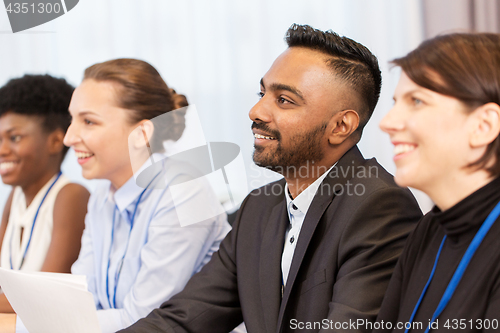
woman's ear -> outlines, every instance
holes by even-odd
[[[357,112],[353,110],[344,110],[335,114],[332,118],[329,123],[329,137],[328,139],[330,144],[334,145],[338,145],[342,143],[358,128],[359,124],[359,116]]]
[[[49,154],[59,154],[64,148],[64,144],[63,142],[65,134],[61,129],[56,129],[48,135],[47,139],[48,149]]]
[[[154,127],[153,123],[149,120],[143,120],[138,123],[136,127],[132,132],[129,137],[129,145],[136,149],[144,149],[146,146],[150,151],[151,147],[151,143],[154,131]]]
[[[478,148],[487,146],[499,136],[500,132],[500,106],[495,103],[487,103],[477,108],[473,113],[474,120],[473,125],[472,132],[470,136],[470,144],[472,148]]]
[[[129,135],[128,140],[129,156],[133,172],[136,173],[143,165],[146,160],[153,154],[151,145],[154,131],[154,127],[153,123],[149,120],[143,120],[138,123]]]

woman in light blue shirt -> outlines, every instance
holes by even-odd
[[[69,109],[73,120],[65,138],[65,144],[74,149],[84,177],[88,179],[105,179],[110,181],[95,190],[89,201],[81,252],[72,269],[72,273],[86,275],[98,312],[98,318],[103,333],[114,332],[130,325],[182,289],[190,277],[208,261],[229,229],[225,214],[207,182],[193,176],[188,167],[158,153],[163,151],[163,139],[177,140],[184,131],[184,111],[174,111],[165,126],[156,126],[149,120],[188,105],[186,98],[169,89],[156,70],[145,62],[132,59],[118,59],[94,65],[86,69],[83,81],[75,91]],[[204,220],[199,223],[182,221],[186,212],[192,211],[199,216],[199,207],[204,207]]]

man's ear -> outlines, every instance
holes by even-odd
[[[61,129],[57,129],[49,134],[47,139],[48,149],[49,154],[58,154],[63,150],[64,146],[63,142],[65,134]]]
[[[359,124],[359,116],[357,112],[353,110],[344,110],[339,112],[333,116],[329,123],[329,143],[333,145],[338,145],[342,143],[358,128]]]
[[[476,148],[485,147],[495,140],[500,135],[500,106],[495,103],[488,103],[479,107],[473,111],[473,123],[469,141],[471,147]]]

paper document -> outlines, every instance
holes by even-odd
[[[87,284],[85,276],[57,273],[35,272],[27,272],[11,270],[0,268],[0,285],[11,305],[30,333],[101,333],[92,294],[87,291]]]

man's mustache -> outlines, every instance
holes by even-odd
[[[281,136],[279,132],[270,128],[265,124],[263,123],[259,123],[253,122],[251,128],[261,130],[265,132],[278,140],[280,140]]]

